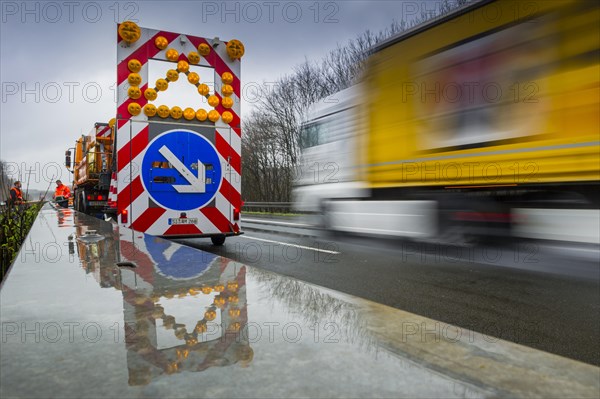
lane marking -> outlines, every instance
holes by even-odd
[[[282,242],[271,240],[254,237],[250,237],[250,236],[244,234],[239,236],[241,238],[246,238],[248,239],[261,241],[280,244],[286,246],[296,247],[297,248],[304,249],[321,252],[325,253],[338,255],[340,252],[329,250],[322,249],[311,247],[294,244]]]
[[[309,224],[288,222],[274,221],[255,219],[250,219],[244,218],[243,217],[242,222],[247,222],[261,224],[266,224],[291,226],[306,227],[315,227]]]

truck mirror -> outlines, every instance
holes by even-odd
[[[68,150],[65,153],[65,166],[70,169],[71,167],[71,152],[72,151]]]

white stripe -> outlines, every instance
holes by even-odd
[[[141,36],[139,40],[133,43],[128,45],[123,41],[121,41],[117,48],[117,64],[123,61],[137,50],[146,44],[158,31],[144,28],[141,28]]]
[[[239,237],[255,240],[274,243],[280,244],[286,246],[296,247],[297,248],[310,250],[315,251],[332,254],[340,254],[340,252],[310,247],[300,245],[281,242],[272,240],[264,239],[253,237],[251,237],[247,235],[240,235]]]
[[[227,142],[239,156],[241,152],[241,139],[233,129],[227,126],[228,127],[220,127],[216,129],[218,134]]]
[[[118,186],[126,187],[135,180],[137,176],[140,176],[141,166],[142,168],[142,163],[145,152],[143,150],[139,155],[127,164],[118,174],[118,183],[123,183],[118,185]]]
[[[129,121],[117,131],[117,151],[121,150],[124,146],[128,143],[142,131],[149,124],[145,121],[133,123]],[[146,118],[142,112],[138,117],[142,116]],[[130,135],[130,127],[131,129],[131,138]]]

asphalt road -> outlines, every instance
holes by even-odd
[[[395,240],[368,239],[348,236],[318,237],[319,232],[302,226],[303,221],[286,219],[266,220],[252,216],[241,225],[247,234],[227,239],[223,247],[213,247],[207,239],[180,240],[185,244],[255,266],[458,326],[595,365],[600,365],[600,264],[598,249],[530,242],[517,242],[494,246],[462,248]]]

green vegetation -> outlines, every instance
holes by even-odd
[[[39,203],[22,205],[11,207],[3,207],[0,211],[0,281],[2,281],[18,252],[30,229],[43,203]]]

